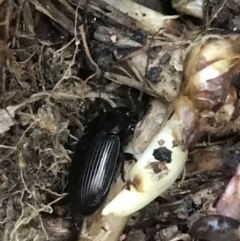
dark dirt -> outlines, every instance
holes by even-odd
[[[63,191],[67,183],[68,168],[71,161],[72,147],[81,135],[84,127],[95,117],[114,106],[129,106],[143,112],[147,110],[149,101],[152,97],[146,92],[141,100],[137,98],[144,93],[129,86],[112,82],[103,77],[103,73],[113,67],[117,60],[139,49],[139,45],[129,45],[117,48],[108,41],[111,34],[100,34],[100,27],[116,28],[115,33],[141,44],[146,36],[140,32],[141,42],[133,38],[135,31],[115,25],[104,16],[81,4],[75,17],[77,1],[42,1],[32,0],[26,1],[0,0],[0,111],[5,110],[9,115],[5,124],[6,131],[0,132],[0,235],[3,241],[44,240],[49,236],[49,240],[68,241],[77,235],[71,223],[67,208],[60,209],[57,205],[64,197]],[[155,201],[133,216],[126,226],[121,240],[132,241],[159,241],[170,240],[179,235],[185,240],[180,234],[188,231],[189,224],[202,215],[211,212],[212,205],[223,191],[239,159],[239,143],[218,156],[218,164],[207,165],[194,164],[194,150],[190,157],[191,161],[187,170],[186,178],[180,187],[176,184]],[[238,0],[220,1],[208,0],[210,27],[240,32],[240,5]],[[88,53],[79,29],[75,36],[74,27],[77,18],[77,27],[84,23],[85,36],[91,59]],[[158,78],[154,75],[161,75],[162,69],[157,69],[151,74],[153,83]],[[167,6],[166,13],[173,14],[176,12]],[[203,147],[201,158],[208,158]],[[228,169],[222,168],[222,158],[227,165]],[[165,62],[169,61],[169,55],[165,53],[165,57]],[[18,104],[17,112],[12,110]],[[3,122],[0,115],[0,127]],[[155,2],[157,9],[160,2]],[[125,67],[126,62],[122,61]]]
[[[240,20],[239,16],[240,8],[240,4],[238,0],[234,0],[230,1],[228,0],[224,1],[214,0],[210,0],[206,1],[206,15],[209,21],[209,27],[213,28],[217,28],[223,30],[227,30],[231,31],[238,32],[240,31]]]

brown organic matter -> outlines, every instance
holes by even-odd
[[[239,45],[229,42],[230,48],[222,48],[217,57],[210,60],[204,55],[200,62],[189,55],[189,66],[183,66],[186,54],[197,41],[202,40],[208,44],[213,41],[212,34],[205,30],[209,28],[220,28],[216,36],[226,30],[236,36],[240,29],[239,10],[239,1],[235,0],[222,1],[208,0],[208,16],[200,24],[185,16],[170,18],[168,29],[162,28],[156,33],[148,35],[145,28],[134,38],[139,26],[146,28],[153,26],[139,24],[125,13],[119,11],[117,5],[111,7],[106,1],[52,0],[0,0],[0,224],[0,236],[2,241],[46,241],[66,241],[89,240],[89,234],[99,241],[100,237],[108,241],[105,237],[109,230],[113,230],[113,234],[109,236],[110,241],[116,239],[136,241],[141,240],[152,241],[167,240],[190,240],[187,231],[193,221],[208,214],[216,213],[214,205],[224,192],[226,186],[233,176],[238,163],[240,120],[239,88],[232,89],[229,81],[239,69],[233,68],[240,56],[232,56],[235,51],[239,54]],[[176,113],[182,120],[183,130],[186,134],[185,144],[191,144],[189,160],[186,167],[186,175],[150,204],[126,220],[118,220],[118,226],[114,226],[114,219],[101,219],[98,214],[88,221],[85,231],[81,236],[72,221],[65,198],[68,173],[74,146],[85,128],[91,120],[110,108],[121,105],[131,107],[142,113],[149,111],[144,123],[139,124],[134,141],[137,145],[136,150],[141,152],[169,117],[177,104],[181,104]],[[176,104],[172,102],[179,94],[180,89],[186,87],[187,81],[182,82],[182,75],[186,79],[194,77],[204,67],[218,62],[229,55],[233,57],[228,59],[232,70],[205,84],[200,92],[196,91],[199,87],[199,82],[194,86],[188,86],[184,95]],[[197,143],[193,142],[196,130],[196,124],[193,120],[200,115],[193,110],[203,107],[209,109],[209,118],[202,118],[199,125],[202,129],[201,138]],[[152,68],[159,71],[153,79],[147,74]],[[207,45],[202,45],[195,54],[200,55]],[[234,109],[233,114],[223,115],[230,107]],[[216,115],[219,104],[227,103]],[[124,58],[115,58],[120,49]],[[193,103],[189,103],[189,97],[196,99]],[[164,167],[157,165],[156,171]],[[219,42],[225,41],[220,35]],[[211,89],[219,87],[219,92]],[[158,103],[162,106],[156,111]],[[158,28],[159,21],[153,27]],[[205,35],[199,35],[203,30]],[[218,81],[223,81],[220,86]],[[206,91],[210,86],[210,92]]]

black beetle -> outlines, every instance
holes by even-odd
[[[124,154],[122,146],[126,144],[131,136],[138,121],[139,115],[125,107],[116,107],[93,120],[85,130],[83,135],[76,146],[69,173],[68,193],[70,204],[70,208],[73,216],[80,214],[83,216],[88,216],[93,214],[98,210],[105,200],[117,171],[122,166],[124,159]]]

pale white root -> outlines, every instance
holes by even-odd
[[[146,7],[133,1],[129,0],[104,0],[102,1],[113,7],[117,7],[118,11],[119,11],[125,14],[131,18],[135,20],[138,26],[139,27],[143,29],[150,34],[154,34],[159,31],[159,29],[163,28],[167,28],[169,24],[174,21],[174,19],[178,18],[178,16],[166,16],[160,13]]]
[[[202,19],[203,17],[203,12],[204,0],[173,0],[172,3],[173,8],[175,8],[178,12],[192,16]]]
[[[102,211],[102,215],[106,216],[112,214],[115,216],[128,216],[138,211],[148,204],[160,195],[172,185],[183,171],[188,157],[188,151],[183,152],[181,147],[174,145],[174,137],[171,128],[171,123],[176,121],[174,114],[164,127],[154,138],[145,151],[141,155],[129,174],[129,179],[127,180],[127,184],[123,189]],[[154,151],[159,148],[170,153],[170,160],[164,160],[164,156],[162,160],[156,160],[153,155]]]

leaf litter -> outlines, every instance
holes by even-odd
[[[161,113],[169,113],[173,99],[178,95],[181,84],[182,68],[187,46],[192,44],[191,34],[186,38],[180,28],[169,27],[168,31],[161,31],[155,36],[148,35],[144,32],[135,30],[142,26],[112,6],[110,1],[72,1],[28,0],[24,1],[2,0],[0,6],[0,151],[0,235],[3,241],[32,240],[71,240],[76,234],[67,211],[58,204],[66,196],[64,192],[67,182],[68,168],[71,161],[72,150],[65,145],[77,140],[77,133],[81,133],[89,121],[104,110],[114,106],[123,105],[135,107],[137,96],[144,95],[143,101],[137,101],[137,105],[148,103],[154,97],[158,97],[162,104],[159,118],[156,122],[160,125],[165,121]],[[175,184],[158,199],[131,217],[120,239],[125,240],[189,240],[184,231],[191,222],[204,214],[214,212],[212,206],[217,196],[221,194],[232,173],[233,166],[222,172],[231,153],[238,154],[238,140],[234,134],[240,127],[239,113],[236,111],[234,118],[228,125],[222,124],[217,128],[210,120],[206,125],[208,136],[204,136],[200,143],[193,147],[186,170],[185,181]],[[231,30],[239,29],[238,18],[232,4],[228,1],[226,6],[209,1],[209,6],[213,27],[227,26]],[[223,17],[220,22],[214,14],[214,10]],[[232,23],[225,13],[234,16]],[[222,137],[216,135],[219,129]],[[176,17],[170,17],[174,22]],[[148,130],[141,130],[144,134]]]

